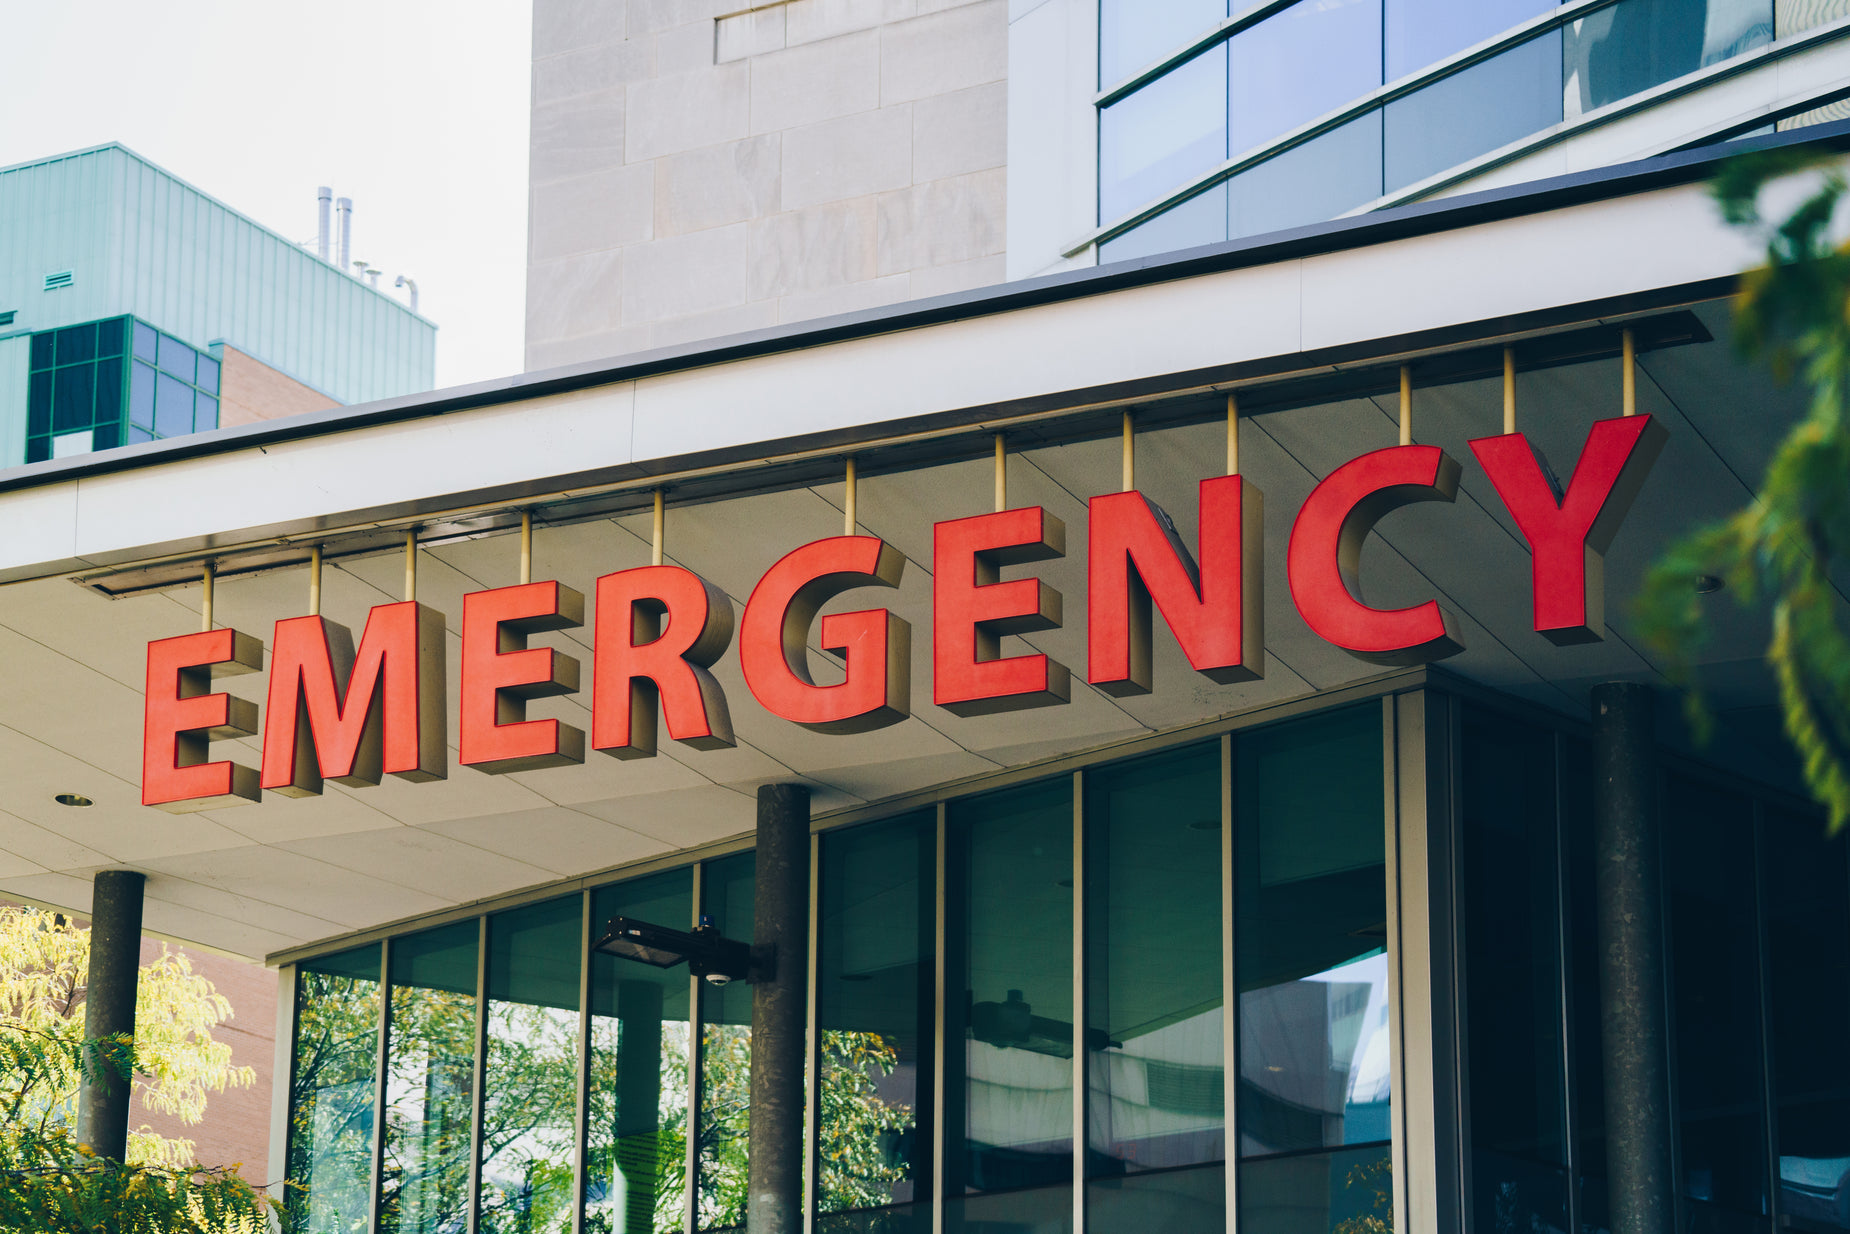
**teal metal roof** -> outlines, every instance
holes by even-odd
[[[426,391],[434,385],[435,325],[382,291],[366,285],[116,143],[0,169],[0,311],[18,314],[0,333],[40,330],[128,313],[201,348],[221,340],[347,405]],[[48,289],[48,280],[67,272],[69,285]]]

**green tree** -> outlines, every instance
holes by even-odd
[[[140,971],[136,1036],[88,1040],[83,1036],[83,1000],[90,936],[59,917],[32,909],[0,907],[0,1229],[57,1232],[253,1231],[265,1228],[272,1201],[240,1178],[237,1165],[207,1169],[194,1162],[192,1141],[159,1135],[145,1125],[131,1131],[127,1162],[99,1158],[75,1137],[76,1107],[84,1078],[113,1072],[127,1080],[144,1108],[174,1115],[186,1126],[201,1122],[208,1093],[254,1082],[252,1070],[232,1066],[229,1047],[212,1039],[211,1030],[230,1016],[230,1007],[205,978],[192,973],[187,958],[167,950]]]
[[[1706,634],[1697,588],[1704,575],[1721,578],[1738,604],[1768,610],[1772,634],[1765,653],[1777,679],[1785,731],[1800,755],[1808,788],[1827,809],[1833,832],[1850,819],[1850,612],[1832,578],[1850,551],[1850,426],[1846,426],[1846,387],[1850,380],[1850,246],[1839,241],[1846,180],[1835,158],[1797,148],[1747,154],[1725,164],[1712,189],[1726,220],[1765,237],[1767,263],[1744,274],[1735,301],[1735,344],[1744,356],[1769,365],[1780,380],[1800,379],[1810,390],[1809,410],[1778,445],[1754,500],[1731,516],[1682,540],[1653,567],[1639,602],[1647,639],[1668,658],[1673,679],[1687,686],[1688,711],[1699,735],[1712,728],[1693,666]],[[1771,225],[1761,216],[1761,192],[1776,181],[1799,190],[1801,201],[1782,221]]]

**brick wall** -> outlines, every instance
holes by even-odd
[[[220,425],[226,427],[329,409],[340,405],[336,400],[291,378],[232,346],[223,344],[218,350],[221,354]]]
[[[747,0],[535,0],[526,361],[529,369],[590,359],[996,283],[1004,278],[1007,0],[792,0],[755,7]]]

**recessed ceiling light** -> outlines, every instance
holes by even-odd
[[[69,807],[88,807],[94,804],[92,800],[80,794],[70,793],[63,793],[55,796],[54,801],[61,805]]]
[[[1717,576],[1706,574],[1697,576],[1693,587],[1698,594],[1706,595],[1716,593],[1724,589],[1725,583],[1723,579]]]

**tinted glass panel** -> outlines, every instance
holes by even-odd
[[[1663,822],[1672,975],[1676,1108],[1680,1123],[1681,1173],[1690,1231],[1765,1230],[1767,1194],[1757,926],[1755,912],[1755,850],[1752,805],[1745,797],[1679,778],[1666,785]]]
[[[822,836],[817,1004],[821,1042],[820,1212],[905,1205],[888,1213],[893,1234],[917,1224],[929,1229],[929,1209],[911,1203],[927,1195],[930,1176],[934,957],[936,819],[932,812]]]
[[[1102,244],[1099,251],[1101,264],[1172,252],[1227,239],[1227,187],[1221,184],[1191,198]]]
[[[118,422],[100,424],[92,430],[92,449],[99,450],[112,448],[120,444],[122,425]]]
[[[1394,81],[1507,30],[1554,7],[1548,0],[1385,0],[1385,56],[1387,81]]]
[[[33,335],[30,346],[30,367],[35,370],[48,368],[53,365],[55,357],[55,335],[52,331]]]
[[[1107,223],[1166,193],[1222,162],[1227,156],[1225,105],[1227,83],[1225,46],[1215,46],[1100,112],[1100,220]]]
[[[1475,709],[1467,709],[1463,724],[1462,868],[1469,1074],[1474,1200],[1478,1230],[1566,1230],[1568,1195],[1557,892],[1554,734]]]
[[[489,931],[480,1213],[477,1230],[497,1234],[570,1234],[575,1153],[582,897],[571,896],[490,917]]]
[[[1381,195],[1381,117],[1378,109],[1280,154],[1233,178],[1228,185],[1228,234],[1233,239],[1331,220]]]
[[[194,382],[196,369],[196,353],[188,346],[169,336],[161,335],[159,343],[159,368],[189,383]]]
[[[664,969],[595,952],[591,958],[591,1021],[585,1229],[596,1234],[671,1234],[685,1229],[689,976],[685,968]],[[600,938],[611,917],[623,916],[683,930],[692,924],[692,869],[681,869],[601,889],[593,897],[592,932]]]
[[[1101,1176],[1205,1163],[1225,1157],[1222,983],[1219,930],[1201,928],[1219,919],[1221,848],[1220,743],[1210,743],[1094,771],[1086,777],[1088,981],[1087,1034],[1090,1099],[1088,1175]]]
[[[48,434],[51,430],[51,411],[53,387],[53,378],[50,372],[35,372],[30,375],[28,387],[28,434],[33,435]]]
[[[703,983],[701,993],[703,1023],[699,1128],[698,1221],[701,1230],[742,1227],[748,1198],[751,986],[739,981],[721,988]],[[745,942],[753,940],[755,854],[747,852],[704,865],[702,911],[724,937]]]
[[[1100,88],[1108,87],[1208,31],[1228,15],[1227,0],[1102,0],[1099,11]]]
[[[293,1073],[290,1084],[287,1209],[302,1234],[350,1234],[365,1229],[369,1215],[380,996],[379,945],[305,962],[298,971]]]
[[[56,359],[60,366],[94,359],[97,353],[97,328],[93,323],[57,330]]]
[[[153,440],[152,436],[147,430],[136,427],[130,426],[127,436],[128,443],[133,444]]]
[[[101,360],[95,367],[96,375],[95,408],[94,417],[98,425],[119,423],[122,416],[123,388],[124,384],[123,369],[124,362],[119,356]]]
[[[122,356],[125,349],[125,328],[128,320],[124,318],[114,318],[98,324],[98,356]]]
[[[68,368],[62,368],[54,371],[53,431],[59,433],[88,428],[92,421],[95,380],[95,367],[89,363]]]
[[[391,947],[391,978],[384,1137],[384,1168],[380,1198],[380,1229],[388,1234],[447,1234],[464,1228],[468,1213],[474,1054],[478,923],[470,921],[395,940]]]
[[[200,393],[197,397],[195,416],[195,431],[208,431],[218,427],[219,404],[217,399]]]
[[[219,362],[201,353],[198,358],[196,384],[207,393],[216,395],[218,391],[220,368]]]
[[[37,437],[28,439],[26,457],[28,463],[48,460],[51,455],[50,439],[46,437]]]
[[[1396,190],[1558,123],[1562,118],[1560,79],[1561,35],[1552,31],[1392,102],[1384,108],[1384,180],[1387,191]]]
[[[133,363],[130,367],[129,413],[132,422],[151,428],[154,422],[154,413],[156,374],[152,368],[140,363]]]
[[[1380,709],[1372,704],[1243,735],[1236,740],[1237,866],[1237,978],[1240,995],[1240,1143],[1242,1156],[1252,1156],[1388,1140],[1390,1129],[1382,742]]]
[[[1386,1146],[1366,1149],[1308,1154],[1242,1163],[1239,1167],[1239,1212],[1242,1229],[1270,1234],[1349,1234],[1353,1231],[1393,1231],[1391,1156]]]
[[[1573,1181],[1580,1194],[1582,1228],[1589,1231],[1609,1228],[1605,1183],[1604,1094],[1601,1055],[1599,972],[1592,799],[1593,777],[1590,748],[1584,741],[1562,737],[1559,747],[1561,764],[1559,787],[1567,880],[1570,1047],[1573,1055],[1572,1082],[1576,1112],[1579,1176]]]
[[[1073,971],[1073,807],[1071,779],[1065,777],[955,803],[952,808],[948,918],[953,940],[947,962],[946,1041],[963,1043],[963,1050],[947,1050],[946,1230],[987,1230],[993,1222],[1039,1232],[1069,1229],[1072,1207],[1074,1042]],[[977,1193],[1003,1193],[976,1200],[964,1198]]]
[[[1564,114],[1572,117],[1627,97],[1700,68],[1765,44],[1772,36],[1771,0],[1709,0],[1705,3],[1670,0],[1623,0],[1563,28]]]
[[[162,437],[174,437],[190,433],[193,429],[194,393],[193,388],[162,372],[158,377],[155,402],[154,430]]]
[[[1381,0],[1303,0],[1229,40],[1228,150],[1236,156],[1352,101],[1381,84]]]
[[[142,322],[134,321],[132,330],[134,355],[151,363],[157,362],[158,342],[159,336],[153,328]]]
[[[1772,1049],[1778,1109],[1781,1216],[1797,1227],[1850,1228],[1850,909],[1844,836],[1827,841],[1822,820],[1769,810],[1765,821],[1766,891]]]

